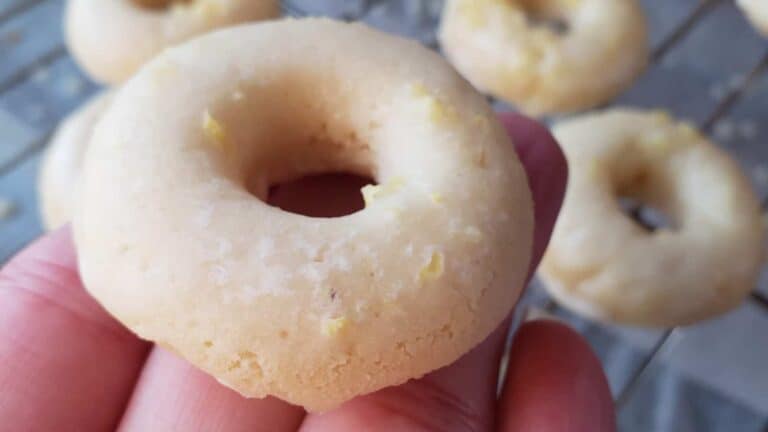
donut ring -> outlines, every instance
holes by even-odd
[[[505,132],[488,103],[439,56],[418,44],[358,25],[307,18],[244,26],[207,35],[159,56],[125,85],[97,127],[85,162],[82,201],[74,226],[82,277],[89,291],[118,319],[141,336],[168,347],[244,395],[258,397],[270,394],[313,411],[329,409],[352,397],[403,382],[453,362],[486,337],[509,313],[525,280],[532,247],[532,202],[525,174]],[[339,218],[312,218],[285,212],[264,202],[270,185],[310,174],[336,171],[372,176],[380,185],[364,187],[365,209]]]
[[[273,18],[279,15],[279,2],[274,0],[69,0],[67,4],[65,23],[68,46],[77,62],[97,81],[114,84],[123,82],[136,72],[145,63],[167,47],[219,28],[251,21]]]
[[[64,120],[58,128],[51,140],[41,165],[38,184],[39,205],[43,224],[47,230],[52,230],[61,226],[70,221],[77,201],[77,185],[80,174],[82,161],[95,124],[109,104],[114,92],[107,91],[99,94]]]
[[[647,33],[644,14],[635,0],[447,0],[439,33],[443,49],[456,68],[479,89],[511,103],[524,112],[534,115],[570,112],[590,108],[609,101],[630,85],[645,69],[648,59]],[[553,19],[566,29],[557,29],[538,22]]]
[[[768,3],[763,0],[737,0],[737,4],[743,9],[751,23],[752,23],[759,32],[768,37]]]
[[[564,150],[570,166],[569,186],[562,211],[540,269],[540,274],[552,295],[564,305],[593,318],[625,324],[659,327],[686,325],[723,313],[737,306],[754,286],[763,261],[764,231],[759,204],[747,180],[733,160],[686,123],[675,123],[664,113],[618,109],[565,121],[553,129]],[[656,207],[672,218],[671,226],[650,232],[636,223],[621,210],[618,201],[621,196],[629,196]]]

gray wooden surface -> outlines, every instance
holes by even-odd
[[[768,295],[768,272],[753,296],[742,308],[724,317],[684,329],[649,331],[592,324],[554,306],[535,282],[520,308],[544,308],[569,322],[588,338],[603,362],[618,402],[621,431],[768,431],[768,309],[764,296]],[[762,197],[768,197],[768,43],[754,32],[731,0],[642,0],[649,19],[655,62],[644,77],[615,103],[647,107],[663,107],[684,118],[696,121],[742,163]],[[0,0],[0,263],[41,233],[37,210],[35,182],[41,150],[54,127],[69,112],[89,97],[98,88],[79,71],[63,48],[61,22],[64,0]],[[362,19],[379,28],[417,38],[435,47],[434,29],[442,2],[435,0],[293,0],[285,6],[290,14],[326,14],[346,19]]]

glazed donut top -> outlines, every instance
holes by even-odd
[[[276,17],[279,13],[279,0],[191,0],[187,1],[157,0],[69,0],[66,12],[66,27],[69,47],[80,64],[97,80],[114,84],[124,81],[132,75],[145,63],[168,47],[213,30],[245,22]]]
[[[608,100],[628,85],[645,67],[648,55],[645,16],[636,0],[448,0],[441,24],[440,39],[447,55],[462,73],[479,88],[511,102],[528,114],[537,115],[555,112],[567,112],[594,106]]]
[[[738,305],[753,287],[763,263],[764,231],[759,203],[749,183],[735,162],[687,123],[673,121],[666,113],[619,108],[562,121],[553,130],[562,146],[570,167],[569,185],[562,211],[540,269],[548,288],[560,301],[591,317],[628,324],[661,327],[685,325],[722,313]],[[650,232],[631,219],[618,204],[621,197],[628,197],[659,210],[669,218],[668,224]]]
[[[486,102],[441,57],[417,44],[358,25],[308,18],[244,26],[207,35],[163,54],[127,83],[97,127],[86,161],[83,202],[74,227],[84,285],[110,312],[140,335],[168,347],[249,397],[271,394],[313,410],[328,409],[351,397],[417,377],[452,362],[486,337],[509,313],[527,276],[532,244],[532,205],[526,177],[505,131]],[[380,184],[364,188],[365,210],[338,218],[314,218],[288,213],[264,203],[270,185],[310,174],[341,171],[371,176]]]

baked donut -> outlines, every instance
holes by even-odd
[[[461,73],[479,89],[510,103],[528,114],[537,115],[570,112],[590,108],[609,101],[630,85],[645,68],[648,60],[648,47],[645,17],[636,0],[446,0],[439,36],[444,52]]]
[[[750,21],[763,35],[768,36],[768,3],[764,0],[737,0],[737,4],[743,9]]]
[[[737,306],[754,286],[763,262],[764,231],[759,204],[747,180],[735,162],[688,124],[674,122],[666,113],[616,109],[565,121],[555,126],[554,133],[561,144],[570,166],[569,186],[562,211],[539,271],[552,296],[565,306],[595,319],[642,326],[667,327],[690,324],[725,312]],[[623,211],[619,203],[620,198],[631,198],[661,211],[669,220],[666,226],[647,228],[636,222]]]
[[[81,169],[82,160],[95,125],[113,97],[113,92],[107,91],[99,94],[64,120],[51,139],[42,162],[38,182],[38,189],[39,205],[43,224],[47,230],[51,230],[59,227],[70,221],[77,201],[77,185]]]
[[[123,82],[137,71],[142,65],[168,47],[216,29],[246,22],[276,17],[279,13],[279,2],[274,0],[69,0],[67,4],[65,23],[68,46],[75,59],[96,81],[113,84]]]
[[[352,397],[403,382],[453,362],[486,337],[509,313],[526,278],[532,246],[532,203],[525,173],[505,132],[488,103],[437,54],[413,42],[353,24],[305,18],[244,26],[207,35],[160,55],[125,85],[97,127],[85,161],[82,202],[74,224],[82,276],[88,290],[119,320],[142,337],[168,347],[245,396],[273,395],[313,411],[329,409]],[[337,218],[316,218],[290,213],[265,204],[270,186],[316,173],[343,172],[373,177],[379,184],[364,186],[365,209]]]

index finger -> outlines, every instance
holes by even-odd
[[[0,418],[6,430],[112,430],[118,422],[150,345],[137,339],[112,318],[84,291],[78,275],[76,259],[69,229],[65,228],[39,240],[10,261],[0,272],[0,389]]]
[[[485,431],[491,429],[494,421],[498,367],[508,325],[506,321],[483,342],[453,364],[400,386],[387,388],[355,399],[330,413],[308,415],[300,431],[305,432],[339,432],[365,430],[374,431],[420,431],[424,430],[457,431]],[[535,268],[545,248],[564,195],[567,168],[565,159],[557,144],[545,127],[532,120],[514,114],[501,114],[500,118],[512,139],[527,173],[535,205],[535,236],[534,254],[531,269]]]

